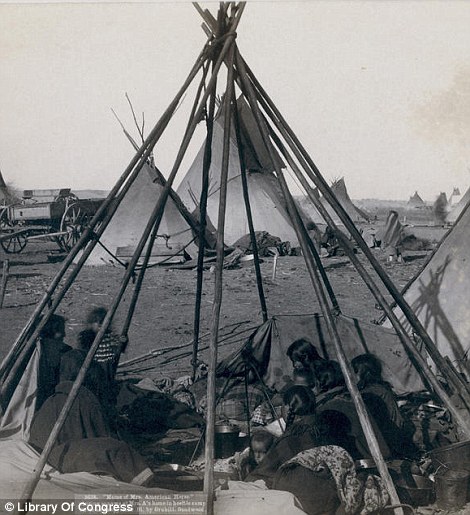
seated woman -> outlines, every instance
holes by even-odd
[[[351,363],[358,380],[358,387],[361,392],[365,403],[371,415],[380,429],[385,440],[394,456],[399,457],[412,457],[416,454],[417,450],[412,440],[414,429],[411,423],[407,423],[401,414],[390,384],[382,379],[382,366],[378,358],[371,354],[364,354],[354,358]]]
[[[345,392],[346,392],[346,387],[343,375],[339,365],[336,361],[328,360],[324,360],[317,365],[315,374],[316,376],[317,407],[319,407],[336,396]]]
[[[252,481],[263,478],[268,487],[272,486],[273,479],[280,466],[301,451],[325,443],[318,422],[315,409],[315,396],[310,388],[303,386],[293,386],[284,393],[284,417],[286,421],[286,429],[282,437],[277,440],[257,467],[247,476],[246,481]]]
[[[121,481],[140,485],[147,484],[153,481],[153,474],[141,456],[126,443],[112,437],[112,433],[106,419],[103,415],[103,409],[96,396],[82,385],[60,432],[48,459],[48,463],[63,473],[82,472],[87,472],[112,476]],[[76,374],[69,368],[61,371],[60,382],[55,389],[55,393],[46,400],[38,412],[34,416],[30,431],[30,443],[39,453],[43,450],[54,425],[62,410],[70,393]]]
[[[329,444],[329,437],[321,419],[316,415],[315,402],[315,396],[310,388],[303,386],[295,386],[287,390],[284,396],[286,419],[286,430],[283,436],[275,442],[259,464],[247,477],[244,481],[264,480],[268,487],[291,492],[300,500],[303,508],[309,515],[330,514],[335,513],[340,504],[336,483],[328,467],[318,467],[314,470],[309,466],[304,466],[306,462],[298,463],[295,458],[305,452],[316,451],[316,455],[322,449],[326,449],[325,445]],[[342,448],[332,446],[340,453],[347,454]],[[335,452],[335,461],[339,463],[337,459],[339,455]]]
[[[55,388],[59,382],[60,368],[61,357],[72,349],[64,342],[65,334],[65,318],[59,315],[52,314],[40,332],[39,336],[40,354],[38,376],[38,391],[36,399],[36,409],[39,409],[45,400],[54,393]]]
[[[301,339],[295,340],[288,348],[286,353],[292,363],[294,369],[306,369],[314,372],[317,363],[323,361],[323,359],[318,352],[314,345],[306,339],[302,338]]]

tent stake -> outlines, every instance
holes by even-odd
[[[356,384],[353,378],[353,374],[343,350],[341,342],[332,313],[329,306],[316,269],[316,263],[312,254],[314,250],[308,243],[308,235],[297,211],[280,166],[275,163],[277,175],[285,198],[293,215],[292,221],[307,264],[308,271],[331,337],[334,344],[338,360],[348,389],[350,393],[357,412],[372,455],[382,478],[390,495],[393,504],[400,503],[395,487],[383,457],[376,437],[372,427],[366,407]],[[248,99],[264,141],[271,155],[271,159],[275,162],[273,148],[261,113],[259,109],[253,89],[246,75],[246,69],[238,53],[236,57],[237,68],[244,86]],[[396,511],[403,514],[402,510]]]

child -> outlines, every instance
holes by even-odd
[[[113,385],[116,371],[121,354],[124,350],[127,343],[127,338],[119,336],[112,332],[111,328],[108,328],[103,337],[94,356],[94,361],[100,364],[105,373],[108,384]],[[85,330],[80,333],[79,338],[83,338],[87,340],[94,339],[99,331],[107,314],[107,310],[103,307],[96,307],[91,310],[86,318],[87,326]]]
[[[266,431],[258,431],[252,434],[250,442],[250,448],[243,452],[240,462],[239,471],[240,479],[242,480],[253,470],[258,466],[272,447],[274,443],[274,436]]]

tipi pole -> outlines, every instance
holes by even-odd
[[[234,123],[241,173],[242,188],[247,218],[254,261],[255,273],[263,322],[266,322],[268,318],[267,308],[263,285],[259,256],[251,208],[249,196],[247,176],[245,159],[243,150],[243,146],[240,131],[240,126],[239,115],[235,95],[235,89],[233,88],[232,106]]]
[[[207,48],[207,43],[197,59],[189,75],[172,102],[162,116],[126,169],[110,192],[107,198],[102,204],[77,243],[67,256],[59,271],[54,278],[17,339],[0,366],[0,377],[5,375],[6,370],[10,367],[12,360],[18,361],[17,354],[21,349],[27,338],[33,343],[42,328],[48,320],[53,311],[51,310],[45,315],[42,321],[38,324],[39,318],[43,310],[51,301],[52,296],[80,250],[90,238],[93,230],[102,217],[106,213],[105,217],[97,232],[101,235],[119,204],[120,199],[114,207],[111,203],[120,189],[129,177],[128,183],[124,187],[125,191],[130,188],[131,182],[137,175],[140,168],[134,169],[140,158],[145,154],[148,147],[154,145],[163,132],[183,95],[202,66],[205,53]],[[77,275],[83,263],[94,247],[97,242],[92,239],[82,255],[85,259],[80,259],[73,272],[73,278]],[[67,289],[74,280],[67,282]]]
[[[355,254],[346,236],[337,226],[319,199],[314,196],[310,189],[305,188],[308,184],[304,176],[275,133],[271,130],[271,134],[276,145],[298,178],[301,184],[306,190],[310,199],[328,224],[335,232],[340,239],[344,249],[348,256],[374,297],[384,310],[389,317],[396,332],[418,371],[426,384],[430,385],[440,399],[452,415],[454,419],[469,438],[470,436],[470,430],[468,423],[455,406],[437,378],[429,368],[425,359],[413,343],[377,286],[375,282]]]
[[[276,172],[286,201],[293,216],[292,221],[304,255],[311,280],[336,351],[337,356],[348,390],[351,395],[372,455],[382,478],[388,490],[393,504],[399,504],[400,502],[380,449],[378,442],[371,424],[367,410],[361,395],[353,378],[353,374],[343,350],[341,341],[336,328],[334,317],[330,309],[316,269],[316,265],[312,255],[315,249],[308,245],[308,236],[298,213],[295,209],[295,205],[286,183],[280,166],[275,162],[273,149],[267,129],[257,103],[254,91],[246,75],[246,68],[238,53],[236,59],[237,67],[257,123],[265,144],[276,167]]]
[[[171,187],[191,138],[216,78],[225,55],[230,48],[235,36],[234,31],[225,41],[216,63],[206,91],[195,116],[191,122],[175,161],[173,168],[166,185],[161,194],[149,220],[123,279],[119,290],[90,349],[68,397],[46,443],[40,458],[33,472],[33,476],[26,486],[22,496],[22,500],[29,500],[34,492],[48,458],[75,398],[84,379],[86,372],[101,341],[123,296],[143,248],[154,225],[159,225],[163,214],[163,209]],[[239,16],[234,23],[238,23]]]
[[[215,274],[214,299],[211,326],[210,351],[207,387],[207,405],[204,478],[204,492],[207,497],[207,515],[214,515],[214,472],[213,468],[215,439],[216,380],[218,334],[222,299],[222,286],[224,251],[224,232],[226,205],[227,183],[229,161],[231,118],[231,109],[233,82],[233,59],[235,47],[234,41],[230,39],[232,45],[228,60],[230,64],[228,70],[224,112],[224,133],[220,191],[217,231],[217,256]]]
[[[305,171],[309,177],[315,184],[336,212],[365,255],[386,288],[402,311],[412,327],[423,342],[429,354],[439,369],[458,392],[463,385],[454,382],[448,366],[419,320],[375,258],[352,221],[342,207],[337,201],[332,191],[309,155],[267,94],[248,67],[247,71],[251,80],[260,94],[264,108],[264,102],[268,105],[275,117],[273,120],[278,128],[283,127],[283,132],[288,135],[293,144],[297,147],[309,166]]]
[[[209,173],[212,157],[213,128],[216,98],[216,88],[215,86],[210,97],[208,114],[206,123],[207,129],[206,143],[204,152],[201,191],[199,205],[199,214],[200,232],[201,236],[207,225],[207,203],[209,184]],[[193,327],[193,346],[191,363],[193,371],[192,376],[194,381],[197,372],[200,326],[200,315],[202,299],[204,268],[204,255],[206,243],[204,238],[200,238],[199,242],[197,268],[196,293]]]

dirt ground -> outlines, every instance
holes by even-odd
[[[169,375],[173,377],[190,372],[190,350],[193,333],[196,270],[174,270],[156,266],[148,270],[129,334],[130,343],[122,362],[156,349],[186,345],[179,359],[154,359],[148,362],[144,374],[150,376]],[[10,262],[10,273],[3,307],[0,311],[0,358],[4,357],[62,264],[50,262],[48,256],[57,256],[56,244],[35,241],[28,244],[21,254],[6,254],[0,249],[0,262],[8,258]],[[249,264],[237,269],[224,270],[223,282],[224,286],[220,331],[221,335],[230,335],[231,339],[220,344],[219,356],[224,357],[241,344],[254,327],[261,323],[260,307],[253,266]],[[261,266],[269,315],[312,313],[320,310],[302,257],[279,257],[277,263],[276,275],[273,279],[273,258],[264,258]],[[84,267],[60,305],[58,312],[67,318],[67,343],[73,346],[78,332],[82,329],[87,310],[93,306],[109,306],[121,282],[123,267],[102,266],[98,267]],[[343,313],[368,321],[379,318],[382,312],[375,307],[375,301],[348,259],[344,257],[322,259]],[[409,254],[405,263],[388,263],[382,250],[373,251],[400,290],[418,271],[426,258],[427,252]],[[210,326],[214,292],[214,274],[209,271],[205,274],[201,319],[202,348],[208,344],[207,334]],[[126,314],[132,290],[131,283],[113,322],[114,331],[119,332]],[[363,256],[359,254],[362,261],[370,269]],[[203,359],[208,357],[203,351]]]

